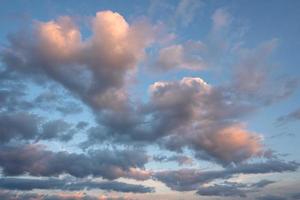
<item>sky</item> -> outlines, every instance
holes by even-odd
[[[300,139],[300,39],[300,0],[241,1],[203,0],[126,0],[122,1],[90,0],[83,1],[75,0],[1,0],[0,5],[0,199],[15,200],[179,200],[187,199],[192,200],[293,200],[300,199],[299,145]]]

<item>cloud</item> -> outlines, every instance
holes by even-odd
[[[70,140],[73,136],[74,132],[75,131],[69,128],[73,127],[68,123],[63,120],[59,119],[60,120],[55,120],[47,122],[43,124],[43,131],[41,135],[38,139],[42,139],[47,140],[51,139],[56,138],[60,139],[62,141],[66,141]]]
[[[83,41],[79,28],[73,22],[70,17],[61,17],[54,21],[36,23],[33,30],[25,37],[22,35],[11,36],[8,47],[1,52],[1,56],[6,68],[3,74],[19,73],[35,77],[44,76],[59,83],[74,94],[79,96],[83,102],[96,110],[109,109],[117,109],[127,103],[123,100],[127,100],[125,92],[122,90],[129,73],[133,72],[137,64],[144,57],[144,50],[151,41],[151,27],[144,23],[137,23],[130,25],[126,21],[120,14],[109,11],[103,11],[97,13],[91,22],[92,26],[92,35]]]
[[[292,199],[300,199],[300,193],[295,193],[291,195]]]
[[[258,182],[251,185],[252,186],[257,188],[261,188],[271,184],[275,183],[275,181],[267,180],[263,179],[265,180],[262,180]]]
[[[231,196],[246,197],[246,191],[240,188],[246,187],[236,183],[232,183],[228,184],[229,183],[222,185],[218,185],[216,184],[212,186],[202,187],[201,187],[197,190],[197,194],[203,196],[219,196],[226,197]]]
[[[170,170],[162,171],[154,173],[154,177],[158,180],[164,183],[169,187],[174,190],[181,191],[188,191],[195,190],[201,185],[205,183],[209,183],[216,180],[221,179],[227,179],[236,175],[241,174],[258,174],[275,173],[279,173],[291,171],[295,171],[299,168],[299,163],[293,162],[287,162],[276,160],[269,160],[265,162],[257,163],[242,164],[235,167],[226,168],[222,170],[208,171],[202,171],[195,169],[190,169]],[[252,185],[250,186],[256,188],[260,186],[262,187],[271,183],[264,181]]]
[[[34,105],[39,108],[43,110],[51,111],[55,110],[59,112],[65,116],[68,115],[81,113],[83,110],[81,106],[77,103],[75,101],[67,100],[66,95],[60,95],[59,92],[55,91],[50,91],[50,88],[49,91],[44,92],[38,95],[33,101]]]
[[[150,2],[150,5],[148,11],[148,15],[154,18],[158,16],[162,16],[162,23],[168,26],[169,28],[174,29],[178,29],[184,27],[186,27],[192,23],[196,18],[198,13],[201,12],[201,8],[203,7],[204,3],[203,1],[195,0],[181,0],[174,2],[171,3],[167,1],[161,1],[155,0]]]
[[[258,200],[286,200],[287,198],[279,196],[271,195],[267,195],[263,196],[256,198]]]
[[[68,190],[72,191],[98,189],[110,191],[124,192],[141,193],[147,193],[155,191],[153,188],[142,186],[144,185],[138,185],[120,182],[114,181],[98,181],[85,180],[67,179],[50,178],[44,179],[22,178],[0,178],[0,188],[8,190],[16,190],[27,191],[36,189],[51,190],[61,190],[65,191]]]
[[[58,119],[44,122],[44,120],[39,116],[35,114],[27,112],[0,112],[0,119],[1,143],[8,143],[16,140],[19,141],[47,140],[52,140],[67,141],[71,140],[76,131],[72,128],[72,124],[68,123],[62,119]]]
[[[3,171],[3,174],[12,176],[25,174],[26,173],[33,176],[57,176],[66,173],[76,177],[86,177],[91,175],[95,177],[102,177],[108,179],[115,179],[121,177],[125,177],[141,179],[140,173],[134,173],[131,171],[135,168],[144,168],[144,164],[148,162],[148,158],[143,151],[125,150],[124,151],[118,150],[113,151],[108,149],[89,151],[88,154],[83,154],[69,153],[65,151],[53,152],[45,149],[39,145],[21,145],[17,147],[7,146],[1,146],[0,159],[0,165]],[[146,178],[145,173],[142,177]]]
[[[175,15],[175,20],[179,20],[183,26],[186,26],[190,24],[194,19],[196,14],[202,6],[203,2],[195,0],[180,0],[176,8]]]
[[[0,115],[0,128],[1,136],[0,134],[1,141],[0,143],[5,143],[10,141],[13,139],[24,140],[33,139],[38,133],[39,132],[38,127],[40,120],[38,116],[33,114],[29,114],[24,112],[15,113],[11,113],[1,112]]]
[[[244,112],[249,112],[241,105],[236,104],[226,97],[222,90],[218,90],[218,88],[214,88],[200,78],[186,77],[179,81],[167,82],[157,82],[150,86],[150,100],[146,109],[150,110],[149,112],[153,118],[152,126],[153,132],[152,136],[155,137],[155,134],[159,133],[158,137],[164,137],[161,141],[165,147],[171,150],[179,151],[186,146],[195,151],[197,156],[207,159],[211,158],[218,162],[225,164],[229,164],[232,162],[238,163],[253,156],[260,156],[263,152],[263,147],[261,143],[261,138],[256,133],[246,130],[244,126],[236,122],[231,121],[230,119],[235,119]]]
[[[300,108],[297,109],[291,112],[286,115],[284,115],[278,118],[277,121],[280,122],[287,122],[291,121],[300,120]]]
[[[213,87],[200,78],[194,77],[186,77],[178,81],[164,81],[156,82],[149,87],[149,101],[144,104],[138,105],[136,109],[124,113],[128,118],[123,117],[123,113],[118,113],[118,115],[106,115],[98,121],[104,123],[105,127],[93,127],[88,131],[89,139],[83,146],[88,146],[99,141],[106,140],[114,142],[127,143],[135,142],[148,144],[159,139],[159,145],[163,148],[174,151],[179,152],[185,147],[194,151],[197,158],[214,161],[224,165],[228,165],[232,163],[240,163],[252,157],[265,156],[265,151],[262,143],[262,139],[258,134],[246,129],[246,126],[238,121],[239,117],[247,115],[251,112],[251,107],[247,105],[242,104],[227,94],[227,91],[217,87]]]
[[[82,193],[68,194],[64,193],[54,194],[48,194],[28,193],[22,193],[7,191],[3,190],[5,191],[0,190],[0,198],[8,200],[126,200],[130,200],[130,198],[124,197],[112,197],[104,195],[100,195],[99,197],[89,195]]]
[[[26,95],[24,91],[26,87],[20,83],[15,85],[15,87],[10,86],[9,83],[6,87],[5,85],[5,81],[2,81],[0,77],[1,88],[0,91],[0,110],[6,112],[25,111],[33,107],[34,105],[30,102],[24,99],[25,94]]]
[[[287,98],[296,91],[299,83],[299,79],[291,77],[283,76],[279,77],[273,73],[275,68],[274,63],[271,63],[270,60],[271,55],[274,51],[278,45],[278,40],[276,38],[265,42],[261,44],[255,48],[239,48],[236,52],[239,58],[234,65],[233,69],[233,73],[232,82],[227,86],[227,90],[233,90],[237,98],[250,102],[255,105],[259,107],[266,105],[269,105]]]
[[[212,16],[213,26],[213,31],[216,32],[222,29],[222,28],[226,28],[230,23],[232,19],[231,18],[230,14],[224,9],[222,8],[216,9]]]
[[[211,186],[201,186],[201,187],[197,189],[197,194],[203,196],[220,196],[225,197],[232,196],[230,197],[236,196],[245,198],[249,192],[256,192],[260,189],[270,184],[274,183],[274,181],[264,180],[262,180],[256,183],[250,184],[228,182],[227,181],[222,184],[215,184]]]
[[[172,156],[168,156],[170,157],[164,156],[153,156],[153,160],[159,162],[173,162],[171,161],[177,162],[180,166],[185,165],[193,165],[194,163],[194,159],[191,157],[183,155],[174,155]]]
[[[202,55],[206,54],[205,53],[205,45],[199,41],[195,42],[193,41],[189,41],[183,44],[175,44],[170,46],[164,47],[163,48],[159,50],[157,59],[152,66],[155,70],[164,71],[166,71],[174,69],[183,69],[198,70],[202,70],[207,68],[207,64]]]

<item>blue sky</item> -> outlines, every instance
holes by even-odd
[[[299,160],[300,82],[299,53],[300,17],[300,2],[295,0],[245,1],[202,1],[198,0],[142,1],[67,0],[61,1],[48,0],[42,1],[35,0],[11,1],[2,1],[0,8],[0,164],[1,171],[0,184],[0,197],[4,199],[74,200],[127,199],[251,199],[263,200],[299,199]]]

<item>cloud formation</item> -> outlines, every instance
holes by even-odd
[[[147,193],[155,191],[153,188],[132,184],[114,181],[102,181],[82,180],[70,179],[64,178],[66,179],[51,178],[43,179],[21,178],[0,178],[0,188],[8,190],[15,190],[28,191],[36,189],[51,190],[60,190],[64,191],[68,190],[73,191],[85,190],[98,189],[110,191],[124,192],[141,193]]]
[[[70,17],[61,17],[55,21],[43,22],[37,22],[33,29],[29,34],[26,39],[19,35],[11,37],[9,47],[2,51],[1,56],[6,66],[4,74],[11,73],[24,73],[31,76],[45,76],[59,83],[76,95],[77,95],[88,105],[97,110],[106,109],[120,109],[127,99],[126,94],[122,89],[125,84],[125,80],[129,73],[134,71],[138,62],[144,57],[144,50],[151,41],[151,27],[142,23],[137,23],[129,25],[120,14],[109,11],[103,11],[97,13],[92,20],[92,34],[90,38],[83,40],[79,29],[73,22]]]
[[[299,167],[299,163],[295,162],[285,162],[277,160],[271,160],[266,162],[256,163],[252,163],[239,165],[235,167],[226,168],[222,170],[210,171],[202,171],[195,169],[168,170],[155,173],[154,176],[158,180],[164,183],[169,187],[174,190],[181,191],[188,191],[195,190],[202,184],[211,182],[218,179],[227,179],[235,175],[242,174],[255,174],[276,173],[280,173],[290,171],[296,171]],[[264,186],[269,183],[256,183],[260,186]]]
[[[0,198],[2,198],[8,200],[129,200],[132,198],[122,197],[112,197],[105,195],[100,195],[99,197],[95,196],[88,195],[83,193],[67,194],[63,193],[57,194],[48,194],[28,193],[24,193],[12,192],[3,190],[0,190]]]
[[[120,177],[124,177],[140,179],[148,178],[149,174],[142,171],[135,170],[135,168],[144,168],[144,164],[148,162],[148,158],[144,151],[124,150],[115,150],[115,151],[106,149],[100,150],[89,151],[88,154],[82,154],[70,153],[65,151],[57,152],[53,152],[45,149],[39,145],[21,145],[17,147],[7,146],[1,146],[0,159],[0,165],[2,168],[4,175],[14,176],[21,175],[26,173],[33,176],[57,176],[66,173],[76,177],[86,177],[90,175],[97,177],[102,177],[108,179],[115,179]]]
[[[197,156],[208,159],[214,159],[218,162],[226,164],[233,162],[238,163],[251,157],[262,155],[263,149],[259,135],[247,130],[240,124],[236,122],[231,122],[231,119],[235,119],[241,114],[248,110],[236,104],[226,97],[222,90],[212,87],[200,78],[186,77],[179,81],[169,82],[157,82],[150,86],[150,101],[148,106],[153,118],[153,133],[160,133],[159,137],[166,136],[162,139],[165,147],[171,150],[179,151],[186,146],[195,151]]]
[[[253,49],[221,43],[223,31],[228,29],[233,17],[224,9],[220,8],[215,11],[212,17],[211,41],[207,43],[189,40],[172,44],[159,41],[159,48],[153,47],[155,27],[142,18],[129,23],[121,14],[110,11],[101,11],[89,19],[90,26],[87,34],[68,15],[46,22],[36,21],[29,31],[10,35],[7,45],[1,48],[0,83],[0,164],[2,176],[0,180],[0,198],[12,200],[27,199],[52,200],[81,200],[118,199],[105,196],[95,197],[73,191],[98,189],[117,192],[148,193],[154,192],[155,188],[115,181],[119,178],[160,181],[172,190],[183,191],[194,191],[201,196],[244,197],[249,193],[273,183],[273,181],[263,180],[252,184],[234,183],[226,180],[241,174],[257,174],[295,172],[299,168],[299,163],[279,160],[263,145],[263,135],[249,129],[243,119],[260,108],[272,104],[290,96],[298,86],[298,79],[284,77],[275,83],[270,64],[268,60],[277,43],[276,39],[264,43]],[[155,51],[152,70],[159,70],[163,72],[185,70],[176,75],[183,77],[177,81],[167,74],[168,81],[152,79],[146,96],[135,97],[132,93],[141,88],[132,87],[139,64],[147,57],[148,51]],[[227,67],[221,79],[230,77],[229,81],[208,83],[196,74],[196,70],[208,69],[212,63],[211,51],[215,54],[215,48],[236,53],[232,68]],[[196,12],[202,4],[193,0],[182,0],[173,9],[175,18],[184,27],[193,21]],[[154,171],[145,168],[151,157],[154,162],[178,162],[174,168]],[[204,171],[196,168],[182,168],[183,165],[197,166],[199,160],[217,163],[221,169]],[[45,143],[52,149],[52,142],[59,145],[69,142],[74,138],[71,148],[75,147],[76,152],[49,150],[39,143]],[[157,146],[163,150],[171,150],[174,156],[148,156],[144,149]],[[298,110],[278,119],[280,121],[299,119]],[[26,193],[34,189],[45,190],[48,194]],[[52,194],[53,190],[68,190],[71,194]],[[281,199],[274,196],[261,196],[260,199]],[[65,118],[60,118],[50,115],[51,110]],[[264,162],[253,162],[257,158],[263,158]],[[99,177],[107,180],[102,181],[90,180]],[[82,115],[74,117],[69,115],[83,112]],[[70,179],[58,178],[68,174]],[[28,178],[9,177],[8,176],[28,176]],[[188,151],[192,157],[183,154]],[[79,132],[81,137],[73,137]],[[223,184],[214,182],[224,180]],[[5,190],[14,190],[23,192],[14,192]]]
[[[203,186],[199,188],[198,187],[197,193],[198,195],[205,196],[213,196],[226,197],[230,196],[232,197],[236,196],[245,198],[249,192],[256,192],[260,189],[270,184],[274,183],[274,181],[264,180],[259,181],[259,182],[251,184],[238,183],[230,182],[226,182],[222,184],[215,184],[211,186]]]
[[[41,117],[35,114],[26,112],[0,112],[0,130],[1,134],[0,136],[1,140],[0,143],[5,144],[14,141],[22,141],[45,140],[52,140],[67,141],[71,140],[76,131],[71,124],[61,119],[52,120],[44,122]]]

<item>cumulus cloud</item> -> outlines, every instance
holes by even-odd
[[[90,175],[97,177],[102,177],[108,179],[115,179],[121,177],[125,177],[141,179],[140,172],[132,173],[133,168],[144,168],[144,164],[148,162],[148,158],[143,151],[125,150],[124,151],[118,150],[105,150],[107,149],[90,151],[86,154],[69,153],[64,151],[58,152],[53,152],[45,149],[39,145],[21,145],[17,147],[7,146],[1,146],[0,159],[0,165],[2,168],[4,175],[21,175],[26,173],[33,176],[57,176],[66,173],[76,177],[86,177]],[[145,175],[141,177],[147,177]]]
[[[150,98],[148,102],[139,106],[133,114],[128,116],[125,121],[117,115],[107,115],[100,121],[105,123],[107,130],[100,127],[91,128],[88,133],[89,137],[88,144],[107,139],[118,142],[141,142],[148,143],[160,139],[159,143],[161,147],[174,151],[180,152],[185,146],[194,151],[197,158],[215,161],[224,165],[228,165],[232,163],[240,163],[252,157],[265,156],[265,150],[262,144],[262,139],[258,134],[246,129],[246,126],[238,121],[239,117],[244,116],[251,112],[251,107],[238,102],[229,95],[222,88],[214,87],[210,85],[200,78],[192,77],[186,77],[179,81],[164,81],[156,82],[149,87]]]
[[[159,137],[165,136],[162,141],[165,147],[171,150],[179,151],[186,146],[190,148],[196,152],[196,156],[208,159],[210,157],[221,163],[228,164],[232,162],[238,163],[251,157],[262,155],[263,149],[259,135],[250,131],[246,130],[244,126],[236,122],[231,122],[230,119],[235,119],[248,109],[229,100],[222,91],[214,88],[199,78],[185,77],[181,81],[167,82],[157,82],[149,87],[151,95],[148,107],[153,118],[152,127],[154,129],[153,133],[159,133]]]
[[[105,108],[116,109],[115,105],[126,104],[126,94],[122,89],[124,86],[127,75],[135,69],[137,64],[144,57],[144,50],[151,40],[151,27],[142,23],[128,24],[124,18],[119,14],[111,11],[103,11],[97,13],[92,20],[92,36],[83,41],[79,28],[72,21],[70,17],[60,17],[57,21],[41,22],[36,23],[34,28],[26,39],[19,35],[11,37],[9,46],[1,52],[1,56],[6,66],[5,73],[12,72],[23,73],[36,76],[43,75],[59,83],[67,89],[80,97],[83,101],[96,110]]]
[[[89,177],[100,177],[111,180],[123,177],[139,180],[155,179],[164,183],[173,190],[183,191],[198,190],[199,195],[237,196],[244,197],[248,191],[258,187],[263,187],[273,182],[265,180],[252,185],[220,184],[204,187],[203,184],[212,182],[218,179],[227,179],[239,174],[256,174],[295,171],[300,164],[293,162],[286,162],[271,159],[262,163],[246,163],[250,158],[270,156],[264,146],[260,134],[250,130],[240,120],[261,106],[290,96],[297,86],[297,80],[286,79],[276,86],[276,92],[269,90],[270,83],[268,58],[278,41],[273,40],[254,49],[237,49],[240,55],[232,76],[232,80],[227,85],[215,86],[209,84],[199,77],[186,77],[176,81],[158,81],[149,86],[149,99],[142,103],[133,101],[126,90],[132,74],[137,70],[137,66],[145,56],[145,51],[152,41],[154,27],[144,22],[128,23],[120,14],[110,11],[101,11],[91,18],[91,35],[86,38],[82,36],[80,28],[67,16],[46,22],[36,22],[33,29],[27,33],[10,36],[8,44],[0,53],[4,68],[0,72],[1,84],[11,81],[16,83],[0,90],[0,144],[0,164],[4,176],[30,175],[47,177],[68,174],[78,178]],[[223,170],[205,171],[194,169],[168,170],[156,172],[149,171],[144,167],[149,158],[142,149],[117,150],[103,149],[96,150],[89,148],[91,144],[106,144],[106,142],[125,145],[150,145],[155,144],[177,153],[182,153],[186,149],[193,153],[193,158],[215,162],[223,166]],[[61,119],[44,120],[29,110],[36,107],[48,109],[49,103],[55,102],[49,106],[65,115],[82,111],[75,102],[63,101],[53,93],[44,93],[35,97],[33,101],[26,100],[23,88],[18,88],[17,84],[30,83],[46,84],[50,81],[62,86],[68,93],[88,106],[94,114],[97,124],[93,127],[82,120],[75,125]],[[31,179],[1,178],[0,186],[6,189],[30,190],[35,189],[64,189],[68,190],[97,189],[111,190],[121,192],[152,192],[154,188],[112,181],[101,182],[81,181],[74,183],[56,178],[50,179]],[[154,68],[165,71],[172,69],[204,70],[209,64],[203,59],[206,53],[206,45],[198,41],[189,41],[182,44],[176,44],[160,48]],[[88,140],[81,145],[89,150],[84,153],[73,153],[65,151],[53,152],[39,145],[26,145],[22,142],[58,140],[62,142],[71,140],[76,131],[86,131]],[[100,199],[83,195],[78,196],[56,195],[21,194],[0,192],[4,199],[83,199]],[[184,0],[179,2],[176,12],[178,17],[185,16],[186,25],[193,20],[195,10],[199,6],[198,2]],[[225,9],[217,9],[213,15],[213,31],[217,32],[227,27],[232,19]],[[181,165],[192,165],[193,159],[184,155],[177,154],[174,156],[153,158],[157,161],[174,161]],[[284,118],[297,118],[297,113],[292,113]],[[12,146],[13,141],[19,141],[17,145]]]

